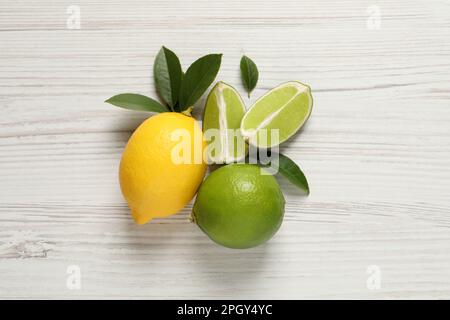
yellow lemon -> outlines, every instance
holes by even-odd
[[[133,218],[137,224],[143,224],[157,217],[165,217],[176,213],[182,209],[194,196],[203,179],[207,166],[203,159],[203,150],[206,146],[201,129],[196,120],[189,116],[180,113],[170,112],[165,112],[151,117],[141,124],[132,135],[127,144],[123,153],[120,165],[120,184],[122,192],[130,207]]]

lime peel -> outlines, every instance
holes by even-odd
[[[193,208],[196,225],[214,241],[226,247],[240,249],[255,247],[269,240],[278,230],[282,222],[284,214],[285,200],[277,181],[271,174],[261,174],[263,169],[256,165],[250,164],[231,164],[221,167],[210,174],[200,186]]]

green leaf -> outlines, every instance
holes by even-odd
[[[278,165],[279,169],[279,173],[286,178],[293,184],[308,194],[309,194],[309,186],[306,178],[304,174],[297,164],[292,160],[286,156],[285,156],[280,153],[279,156],[279,161]]]
[[[256,86],[258,80],[259,74],[256,64],[248,57],[244,55],[241,59],[240,64],[241,76],[244,86],[248,93],[249,98],[250,94]]]
[[[189,107],[193,106],[215,79],[220,67],[222,54],[209,54],[198,59],[189,67],[184,76],[181,85],[179,102],[180,102],[181,111],[183,111]]]
[[[105,101],[106,102],[115,106],[131,110],[140,111],[161,112],[165,112],[169,111],[168,109],[155,100],[146,96],[138,94],[126,93],[124,94],[119,94],[112,97]]]
[[[158,92],[172,110],[178,101],[179,92],[182,79],[182,70],[180,62],[175,53],[163,46],[157,55],[155,59],[153,68],[155,80],[156,88]]]

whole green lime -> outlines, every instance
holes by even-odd
[[[285,201],[277,181],[273,176],[257,165],[245,164],[230,164],[213,171],[202,184],[197,195],[193,210],[193,218],[200,228],[214,241],[224,246],[232,248],[250,248],[268,241],[277,231],[282,223]]]

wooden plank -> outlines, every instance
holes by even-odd
[[[330,1],[301,2],[292,0],[268,1],[124,1],[85,0],[77,2],[81,10],[81,30],[69,30],[66,26],[68,3],[44,0],[37,3],[26,1],[2,1],[0,10],[0,297],[69,298],[85,297],[214,298],[450,298],[450,125],[450,42],[449,3],[433,0],[424,7],[422,1]],[[229,250],[215,245],[187,219],[192,203],[178,215],[142,226],[133,225],[117,184],[119,158],[130,133],[149,115],[117,109],[103,103],[106,98],[123,91],[155,95],[151,73],[154,56],[163,43],[178,53],[185,68],[198,56],[212,52],[225,53],[219,77],[244,92],[239,77],[239,58],[247,53],[260,68],[260,81],[247,105],[275,85],[295,78],[312,86],[315,103],[312,116],[307,126],[281,149],[299,163],[309,178],[312,194],[304,198],[284,180],[280,181],[287,199],[286,218],[280,231],[268,244],[251,250]],[[81,290],[71,290],[67,285],[67,267],[73,265],[81,267]],[[381,12],[381,30],[367,28],[368,8],[376,4]],[[366,284],[372,275],[370,265],[381,270],[380,289]],[[203,101],[199,102],[194,116],[200,118]]]

